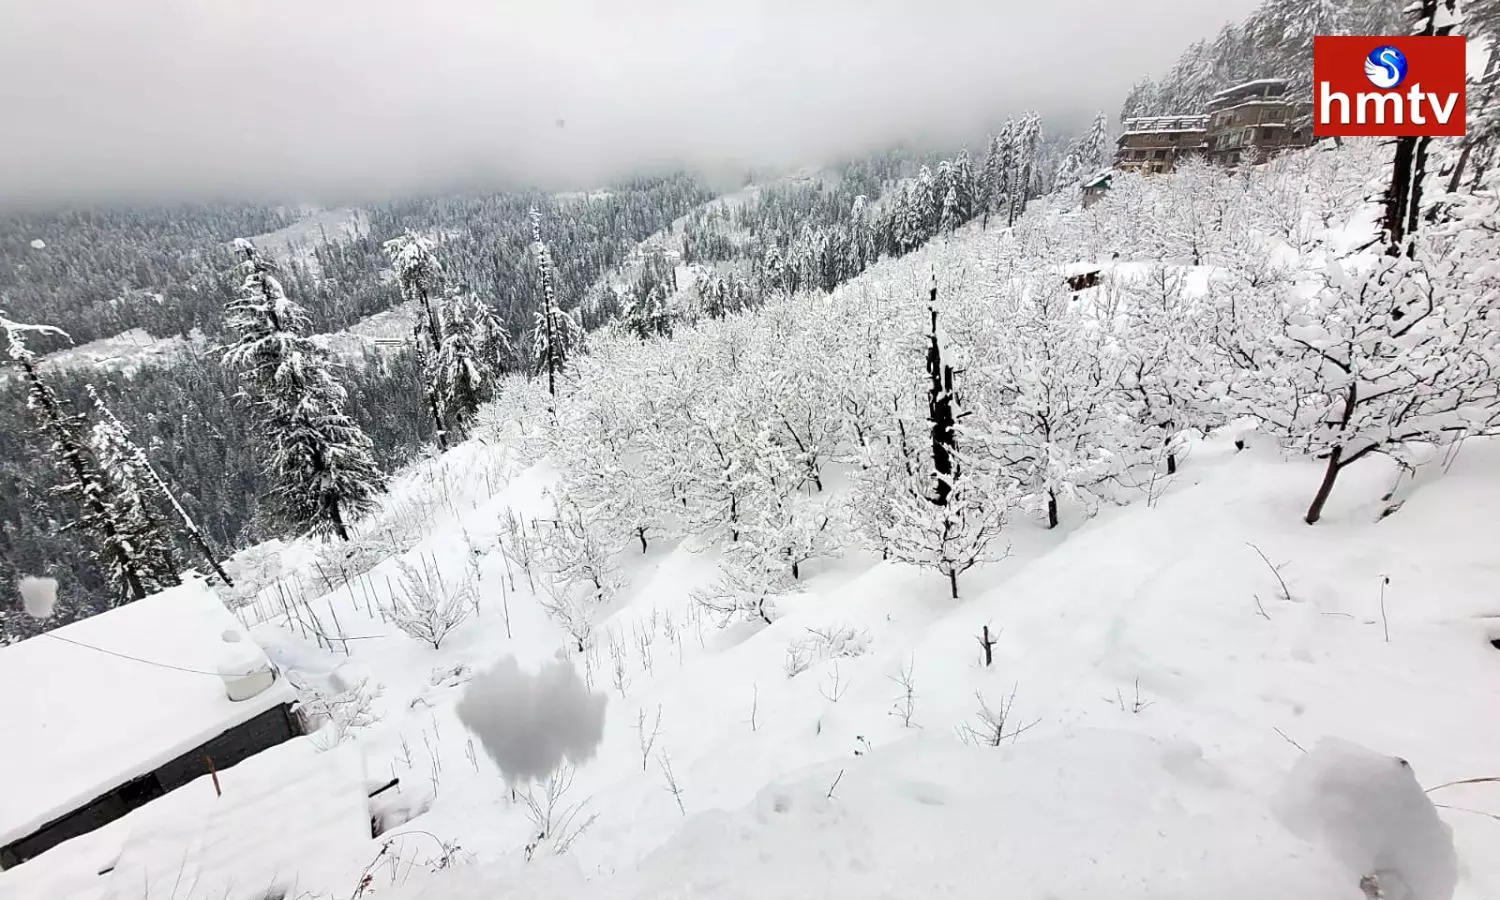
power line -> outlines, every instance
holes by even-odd
[[[188,668],[141,658],[85,643],[57,635],[50,632],[44,632],[41,636],[137,663],[169,670],[192,674],[211,676],[216,678],[231,677],[243,677],[257,673],[253,671],[242,673],[225,673]],[[274,675],[275,669],[273,665],[272,670]]]

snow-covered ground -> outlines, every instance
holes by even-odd
[[[332,209],[310,208],[304,210],[304,218],[280,229],[249,238],[263,253],[288,265],[295,261],[305,266],[316,275],[318,268],[315,250],[322,244],[344,240],[369,233],[368,219],[364,211],[350,206]]]
[[[384,814],[419,817],[372,842],[340,872],[318,860],[328,896],[345,896],[391,834],[425,832],[458,846],[454,872],[395,869],[409,896],[461,898],[465,879],[484,882],[472,896],[663,896],[762,897],[984,896],[997,889],[1023,896],[1358,898],[1333,837],[1300,837],[1284,824],[1277,798],[1298,761],[1331,737],[1406,760],[1424,788],[1494,773],[1500,678],[1491,511],[1500,505],[1500,444],[1471,442],[1444,476],[1420,487],[1395,517],[1376,519],[1391,472],[1376,464],[1353,474],[1316,530],[1297,519],[1317,465],[1212,441],[1193,446],[1180,478],[1154,503],[1109,510],[1063,537],[1029,525],[1016,534],[1011,558],[986,570],[973,600],[949,601],[940,578],[872,558],[847,558],[811,575],[801,598],[773,626],[716,628],[687,596],[712,577],[715,556],[680,543],[629,561],[630,588],[588,663],[596,689],[610,694],[605,737],[596,759],[580,768],[568,797],[599,816],[561,859],[521,861],[535,828],[452,711],[472,671],[508,654],[533,668],[562,649],[565,637],[537,606],[523,573],[493,550],[503,515],[545,516],[549,471],[475,441],[406,474],[387,507],[388,520],[421,522],[426,535],[404,559],[431,559],[453,580],[474,579],[476,612],[438,650],[402,635],[368,608],[401,573],[391,561],[327,596],[307,598],[305,615],[334,637],[332,652],[273,615],[253,632],[298,679],[358,685],[368,720],[272,750],[254,760],[299,780],[339,735],[360,751],[371,780],[402,779]],[[123,841],[142,842],[154,805],[70,845],[0,876],[0,898],[35,898],[116,856]],[[1494,810],[1493,785],[1477,784],[1435,790],[1463,862],[1459,898],[1492,898],[1500,889],[1495,822],[1467,809]],[[999,749],[959,740],[984,703],[995,709],[1014,693],[1013,723],[1030,730]],[[410,861],[441,858],[442,849],[413,837],[396,841]],[[978,640],[984,625],[997,637],[993,666],[982,665]],[[268,833],[297,809],[266,809]],[[666,758],[681,795],[670,792],[659,758]]]
[[[90,369],[123,374],[130,374],[143,366],[169,363],[184,353],[202,349],[206,344],[206,338],[195,328],[186,340],[179,335],[160,338],[154,337],[142,329],[131,329],[120,334],[46,354],[41,360],[41,366],[62,369]]]

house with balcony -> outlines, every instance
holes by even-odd
[[[1311,105],[1294,99],[1290,94],[1288,82],[1281,79],[1258,79],[1216,93],[1208,103],[1207,145],[1204,155],[1209,162],[1232,168],[1244,160],[1253,165],[1263,163],[1279,152],[1311,145]]]
[[[1171,171],[1180,160],[1188,156],[1201,154],[1206,150],[1209,116],[1195,114],[1128,118],[1124,121],[1122,133],[1117,140],[1116,169],[1155,173]]]

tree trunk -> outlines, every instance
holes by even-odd
[[[795,561],[791,563],[791,573],[795,581],[796,580],[800,580],[800,564]]]
[[[1343,447],[1335,447],[1330,452],[1328,461],[1322,481],[1314,498],[1303,520],[1309,525],[1316,524],[1321,517],[1325,505],[1330,497],[1341,468],[1340,463]]]
[[[1177,472],[1177,460],[1174,452],[1169,451],[1166,458],[1166,467],[1168,475],[1175,475]]]
[[[1048,502],[1047,506],[1048,524],[1048,529],[1055,529],[1059,523],[1058,504],[1055,490],[1048,490]]]
[[[648,544],[647,543],[646,530],[643,526],[636,529],[636,534],[641,546],[641,550],[642,554],[647,553]]]
[[[955,600],[959,599],[959,594],[957,576],[957,570],[950,569],[948,573],[948,578],[950,586],[950,598]]]
[[[929,310],[931,321],[927,362],[929,381],[929,412],[932,458],[936,480],[932,502],[939,507],[947,506],[957,472],[953,452],[956,436],[956,421],[953,398],[953,370],[943,359],[937,331],[938,313],[935,306],[938,291],[935,285],[931,289]]]
[[[1397,139],[1391,182],[1386,192],[1382,225],[1386,240],[1386,253],[1392,256],[1401,255],[1408,234],[1407,225],[1412,198],[1413,180],[1419,139],[1415,137],[1402,137]]]
[[[337,537],[346,542],[350,540],[350,537],[343,519],[341,508],[338,500],[334,500],[330,505],[329,517],[332,529]]]

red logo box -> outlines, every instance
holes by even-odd
[[[1314,134],[1319,137],[1463,136],[1466,132],[1466,39],[1461,36],[1420,37],[1362,36],[1316,36],[1314,40]]]

